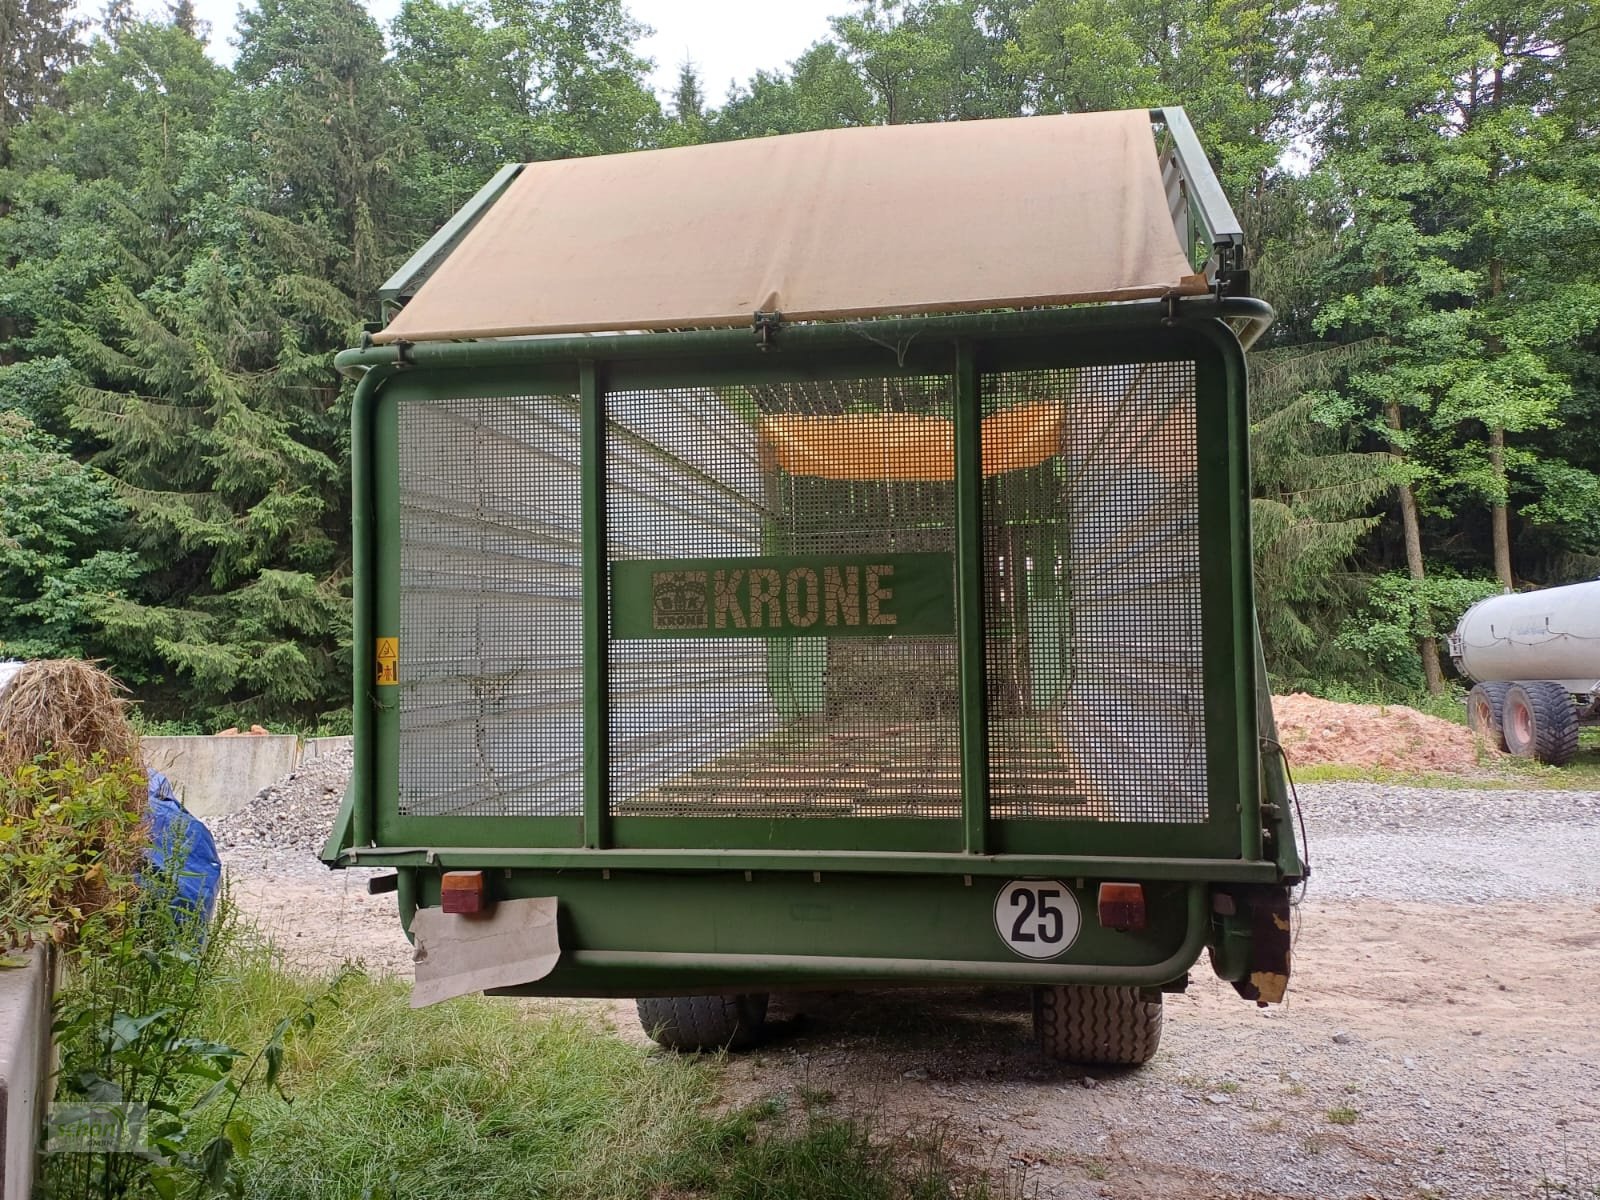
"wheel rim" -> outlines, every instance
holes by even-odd
[[[1514,709],[1512,715],[1514,728],[1517,740],[1521,744],[1525,745],[1532,742],[1532,722],[1530,710],[1524,705],[1518,704]]]

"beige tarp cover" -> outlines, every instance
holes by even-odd
[[[748,325],[757,310],[781,312],[787,321],[1203,294],[1206,281],[1192,272],[1169,215],[1147,110],[837,130],[528,165],[375,341],[423,341],[549,333]]]
[[[951,481],[954,477],[954,429],[950,419],[907,413],[862,413],[818,416],[797,415],[763,416],[758,429],[764,467],[780,467],[790,473],[839,480]],[[1037,466],[1057,454],[1062,446],[1065,408],[1057,402],[1013,406],[982,419],[980,456],[985,476]]]

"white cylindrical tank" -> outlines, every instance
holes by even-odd
[[[1600,580],[1491,597],[1477,603],[1464,614],[1450,640],[1450,651],[1459,669],[1478,682],[1548,680],[1563,683],[1574,694],[1590,693],[1600,687]]]

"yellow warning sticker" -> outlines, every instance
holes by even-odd
[[[398,637],[376,638],[376,662],[377,668],[376,681],[377,685],[398,685]]]

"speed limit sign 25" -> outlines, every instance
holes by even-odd
[[[997,933],[1011,950],[1022,957],[1039,960],[1056,958],[1070,948],[1081,930],[1081,915],[1077,900],[1069,887],[1057,880],[1014,880],[1002,887],[995,900],[994,917]]]

